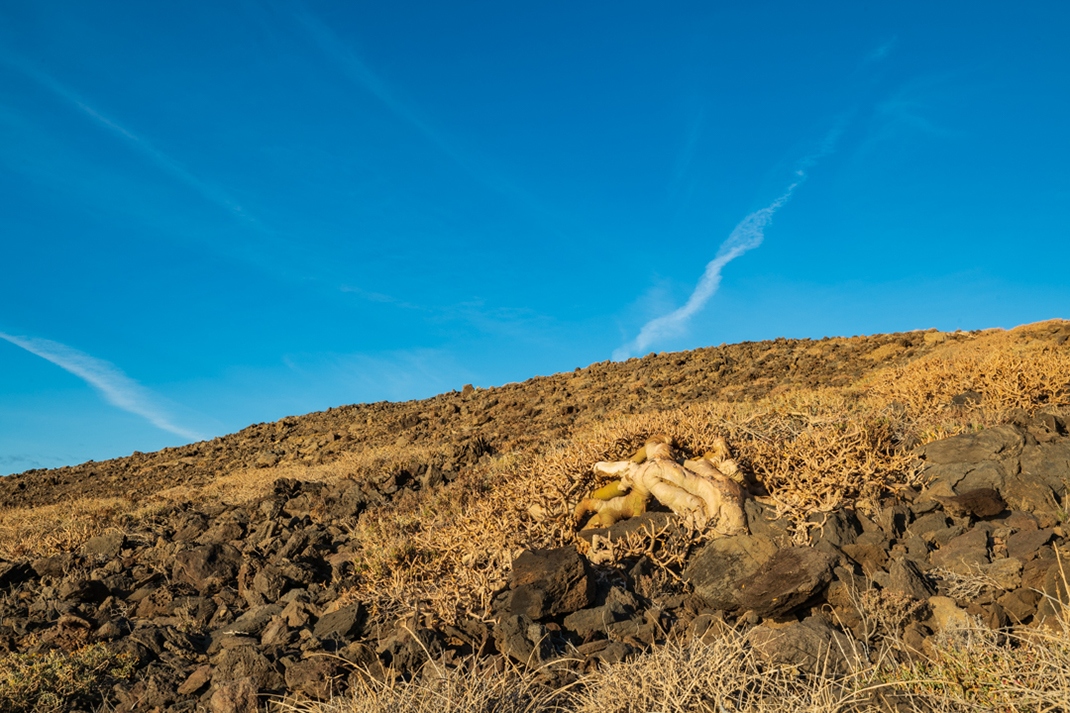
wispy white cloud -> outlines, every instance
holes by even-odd
[[[892,36],[877,47],[864,58],[863,65],[881,61],[888,57],[897,43],[898,37]]]
[[[248,214],[240,204],[219,187],[193,174],[179,162],[156,147],[146,139],[97,109],[76,92],[52,76],[26,60],[9,56],[0,56],[0,61],[17,70],[60,99],[81,112],[95,123],[131,147],[159,169],[193,190],[207,200],[246,222],[256,224],[255,219]]]
[[[613,360],[620,360],[643,351],[658,341],[684,333],[691,318],[703,308],[719,288],[722,270],[728,263],[747,252],[761,245],[764,238],[764,232],[775,214],[789,199],[805,177],[804,171],[798,170],[798,180],[789,185],[785,192],[767,206],[746,216],[721,245],[715,257],[708,263],[700,280],[685,304],[672,312],[648,321],[641,329],[635,339],[614,351]]]
[[[813,151],[806,155],[798,162],[794,180],[781,195],[765,207],[746,216],[720,246],[714,258],[708,263],[702,276],[686,303],[675,310],[646,322],[634,339],[615,350],[612,356],[613,360],[621,360],[644,351],[657,342],[685,333],[691,319],[703,309],[719,288],[722,270],[728,263],[762,244],[765,230],[775,214],[791,197],[796,189],[807,177],[806,171],[834,150],[850,118],[849,114],[839,118]]]
[[[10,335],[0,331],[0,338],[56,365],[83,380],[101,394],[107,402],[121,409],[139,416],[161,429],[190,440],[202,440],[202,436],[193,431],[175,424],[164,408],[157,403],[157,397],[150,391],[130,378],[114,365],[57,342],[45,339]]]

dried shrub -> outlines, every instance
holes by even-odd
[[[68,653],[56,650],[41,654],[9,654],[0,658],[0,713],[48,713],[97,706],[102,702],[101,693],[116,681],[128,679],[133,673],[135,662],[130,654],[113,652],[106,644],[93,644]]]

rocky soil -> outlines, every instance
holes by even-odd
[[[621,363],[604,362],[568,372],[488,389],[467,388],[420,401],[353,405],[249,427],[237,433],[204,442],[106,461],[48,470],[33,470],[0,479],[0,508],[35,506],[63,502],[71,498],[147,495],[169,487],[202,485],[243,467],[273,467],[290,463],[329,463],[349,451],[398,442],[406,446],[448,443],[452,453],[435,467],[455,473],[485,453],[506,453],[546,447],[576,428],[613,414],[645,412],[716,399],[745,401],[790,388],[846,385],[878,366],[907,363],[947,341],[968,338],[964,333],[913,332],[862,337],[744,343],[671,354],[655,354]],[[1053,338],[1066,340],[1070,326]]]
[[[355,675],[411,675],[430,657],[447,664],[473,655],[530,665],[570,656],[577,671],[620,660],[672,637],[703,636],[730,625],[745,628],[750,645],[766,659],[808,670],[846,665],[839,652],[866,650],[890,627],[921,654],[938,631],[973,617],[994,628],[1049,623],[1067,594],[1059,563],[1070,553],[1065,511],[1070,483],[1070,423],[1054,415],[1022,416],[1006,425],[927,444],[915,451],[928,486],[889,497],[871,517],[845,508],[814,519],[811,546],[797,546],[766,504],[747,501],[750,534],[715,539],[692,551],[680,569],[682,582],[666,580],[644,556],[617,567],[598,565],[574,547],[520,553],[489,617],[427,627],[421,618],[374,626],[363,603],[342,595],[355,573],[351,524],[370,506],[441,484],[480,458],[548,444],[576,425],[618,411],[655,409],[708,398],[753,398],[789,384],[848,383],[872,368],[878,348],[882,365],[929,350],[925,333],[854,339],[746,344],[609,364],[494,389],[456,392],[420,402],[353,406],[257,426],[207,443],[52,471],[34,471],[0,480],[0,508],[56,503],[75,494],[147,493],[165,486],[206,482],[237,467],[270,468],[287,461],[323,462],[365,442],[449,442],[451,458],[383,478],[326,484],[279,478],[268,496],[241,506],[177,504],[126,530],[93,537],[76,551],[28,561],[0,561],[0,652],[70,651],[95,641],[131,655],[137,671],[101,695],[117,711],[252,711],[270,695],[324,699],[346,691]],[[648,523],[672,530],[675,515],[652,512],[584,536],[614,540]]]

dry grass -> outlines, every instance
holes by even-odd
[[[1013,411],[1060,410],[1070,404],[1070,345],[1055,346],[1043,337],[1051,325],[1033,325],[1009,332],[992,331],[966,340],[955,340],[905,367],[883,369],[850,387],[786,393],[756,402],[713,402],[660,412],[617,417],[588,428],[534,457],[511,456],[497,461],[431,497],[392,503],[364,516],[357,527],[358,539],[377,545],[364,551],[363,576],[351,595],[374,604],[375,615],[385,619],[407,615],[417,603],[438,618],[449,621],[460,615],[487,616],[491,595],[502,586],[515,552],[524,547],[554,547],[577,541],[570,515],[576,501],[598,484],[589,468],[596,461],[627,456],[651,433],[671,433],[684,453],[701,453],[718,434],[727,436],[745,471],[765,486],[781,517],[788,519],[799,542],[809,539],[809,515],[851,504],[863,510],[874,508],[878,497],[918,483],[910,448],[933,437],[958,434],[998,423]],[[985,394],[983,403],[951,406],[952,395],[973,389]]]
[[[546,670],[524,671],[512,668],[500,671],[475,661],[468,661],[469,666],[445,669],[429,667],[419,679],[411,681],[395,679],[384,682],[371,677],[362,677],[347,695],[326,703],[310,703],[282,702],[277,705],[281,710],[299,713],[549,713],[570,711],[567,705],[569,688],[546,686]]]
[[[113,681],[128,679],[135,668],[131,655],[114,653],[105,644],[94,644],[68,653],[57,650],[42,654],[10,654],[0,657],[0,713],[50,713],[95,706],[101,703],[102,694]]]
[[[428,667],[414,680],[383,683],[369,679],[347,696],[325,703],[289,704],[283,708],[311,713],[429,713],[433,711],[474,711],[490,713],[527,713],[531,711],[557,711],[563,713],[729,713],[835,713],[893,710],[938,713],[977,713],[984,711],[1015,713],[1070,710],[1070,631],[1064,620],[1056,631],[1002,635],[979,626],[949,631],[937,637],[925,657],[910,651],[899,639],[886,639],[880,651],[846,651],[847,673],[835,675],[826,670],[808,675],[791,666],[770,666],[749,646],[743,633],[728,631],[718,638],[669,643],[625,662],[609,665],[560,685],[546,684],[563,678],[547,675],[547,669],[529,671],[458,667],[450,669]]]
[[[385,622],[419,610],[435,620],[452,621],[461,616],[487,617],[491,596],[502,587],[515,554],[522,548],[559,546],[577,541],[571,514],[576,502],[598,484],[589,468],[595,461],[629,456],[649,434],[671,433],[684,454],[702,453],[719,434],[727,437],[748,477],[762,486],[800,543],[809,538],[808,516],[851,504],[865,511],[874,507],[880,496],[917,483],[910,450],[917,443],[997,424],[1015,410],[1064,409],[1070,404],[1070,342],[1058,346],[1046,336],[1058,322],[948,339],[926,355],[902,366],[878,368],[856,384],[835,388],[782,392],[756,402],[707,402],[658,412],[619,416],[594,423],[537,452],[506,453],[467,472],[453,484],[411,497],[401,497],[365,513],[352,527],[356,540],[368,544],[357,555],[358,580],[348,595],[368,603],[375,619]],[[346,455],[331,464],[241,470],[224,475],[202,489],[180,488],[162,492],[136,506],[122,501],[84,501],[60,507],[0,512],[0,556],[10,557],[68,549],[106,527],[118,527],[177,502],[244,502],[263,496],[278,477],[327,482],[345,478],[369,479],[445,455],[441,451],[391,445]],[[659,556],[670,569],[702,535],[697,532],[690,542],[659,543],[653,536],[626,544],[614,557],[646,551]],[[985,394],[981,404],[951,405],[952,396],[971,389]],[[926,340],[940,342],[939,333],[929,333]]]
[[[136,509],[131,501],[119,498],[94,498],[79,500],[75,502],[30,508],[13,508],[0,512],[0,557],[11,560],[23,558],[52,555],[60,552],[73,551],[92,536],[102,533]]]

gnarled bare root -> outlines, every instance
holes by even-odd
[[[678,463],[669,437],[663,435],[650,438],[635,456],[627,461],[599,462],[594,465],[594,473],[619,479],[596,491],[577,506],[576,515],[577,521],[589,513],[596,513],[585,525],[584,529],[607,527],[620,520],[644,513],[650,497],[654,498],[695,527],[703,529],[709,526],[718,534],[729,535],[748,531],[742,504],[746,493],[736,478],[738,469],[723,438],[718,438],[712,450],[700,459]]]

